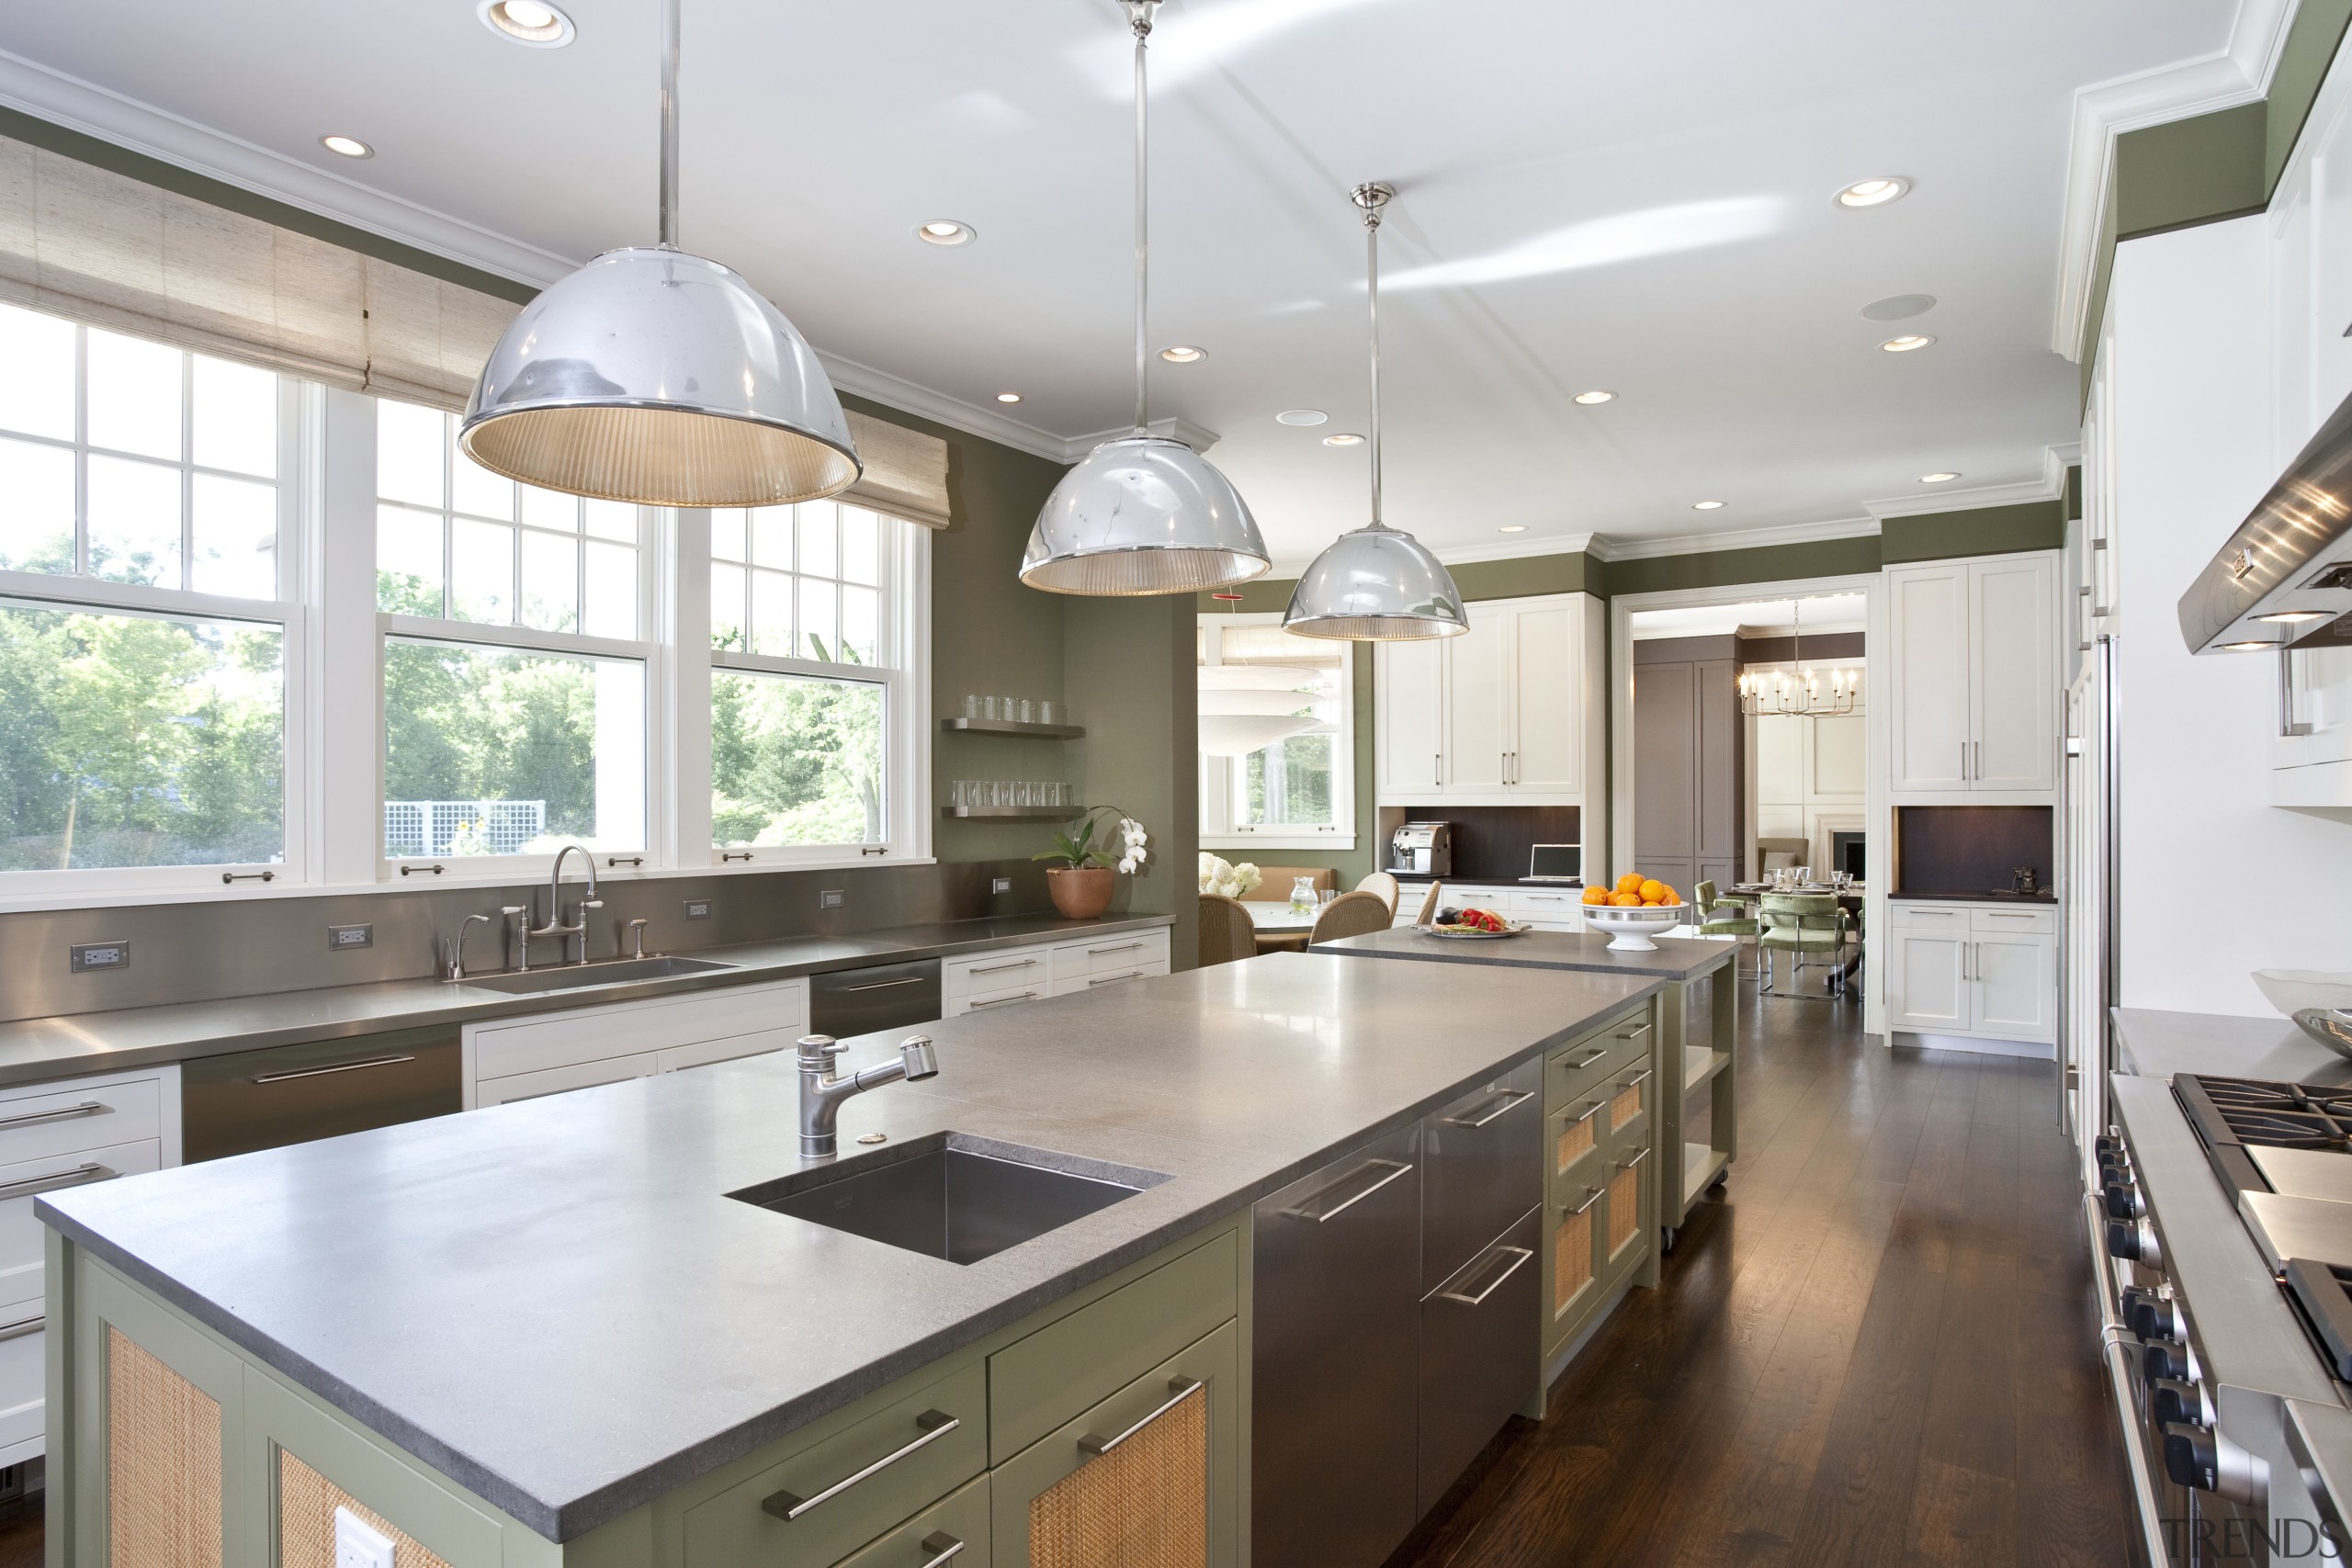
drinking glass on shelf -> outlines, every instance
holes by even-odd
[[[1044,699],[1039,702],[1039,722],[1049,725],[1060,722],[1057,717],[1058,704],[1050,699]]]
[[[990,780],[983,784],[984,796],[983,804],[991,807],[1000,805],[998,781]]]
[[[1032,699],[1023,698],[1019,700],[1019,721],[1024,723],[1035,723],[1035,705]]]
[[[981,698],[982,717],[987,721],[993,722],[999,719],[998,699],[991,694]]]
[[[1000,705],[1000,717],[1008,722],[1016,722],[1018,705],[1016,699],[1008,695],[998,699]]]
[[[981,698],[976,694],[967,694],[963,700],[963,716],[967,721],[981,718]]]
[[[1024,780],[1017,782],[1015,804],[1020,807],[1026,807],[1035,806],[1034,788],[1031,781]]]
[[[963,807],[968,804],[966,795],[966,782],[960,779],[951,781],[950,806],[956,807]]]

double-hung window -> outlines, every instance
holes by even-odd
[[[381,642],[382,857],[413,870],[430,863],[499,874],[576,840],[605,857],[642,857],[650,838],[647,705],[656,649],[647,586],[650,512],[634,505],[594,501],[517,484],[478,467],[456,446],[454,415],[385,400],[377,403],[377,606]]]
[[[917,668],[924,604],[922,542],[915,525],[852,504],[830,500],[771,508],[715,510],[710,513],[711,820],[715,853],[720,861],[773,864],[919,851],[924,758]]]
[[[1353,644],[1297,637],[1283,630],[1277,615],[1204,615],[1200,620],[1197,648],[1201,749],[1201,842],[1206,848],[1345,850],[1354,845]]]
[[[288,645],[301,635],[288,473],[300,400],[292,384],[261,370],[0,305],[0,895],[210,885],[297,875],[302,795],[288,730],[300,706],[289,686]]]

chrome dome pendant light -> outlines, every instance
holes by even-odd
[[[774,505],[830,496],[855,482],[862,468],[835,391],[809,345],[776,308],[728,266],[678,250],[677,83],[681,0],[663,0],[659,244],[608,251],[537,295],[507,328],[483,367],[460,427],[460,446],[481,467],[526,483],[573,494],[643,504],[700,507]]]
[[[1248,508],[1229,480],[1185,443],[1150,434],[1148,418],[1148,135],[1147,42],[1159,0],[1123,0],[1135,40],[1136,156],[1136,408],[1134,434],[1102,444],[1060,479],[1041,511],[1025,550],[1020,575],[1024,584],[1048,592],[1086,596],[1138,596],[1191,593],[1242,582],[1268,571],[1272,560]]]
[[[1363,212],[1367,236],[1368,314],[1371,366],[1369,435],[1371,520],[1365,527],[1340,536],[1301,574],[1285,614],[1284,629],[1298,636],[1349,640],[1402,640],[1450,637],[1469,629],[1459,591],[1442,563],[1410,534],[1386,527],[1382,520],[1382,465],[1377,299],[1378,265],[1377,237],[1383,206],[1395,195],[1393,186],[1374,183],[1357,186],[1350,195]]]

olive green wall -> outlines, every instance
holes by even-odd
[[[1143,823],[1152,835],[1151,858],[1141,875],[1122,879],[1115,908],[1173,914],[1178,918],[1170,946],[1176,968],[1192,968],[1196,964],[1198,823],[1196,619],[1189,596],[1124,599],[1068,598],[1061,604],[1065,689],[1087,736],[1069,744],[1073,774],[1085,802],[1115,807]]]

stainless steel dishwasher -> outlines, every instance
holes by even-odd
[[[190,1060],[182,1066],[183,1158],[189,1163],[328,1137],[459,1111],[462,1107],[460,1031],[453,1024],[253,1050]]]
[[[810,976],[809,1025],[811,1032],[842,1038],[872,1032],[935,1021],[943,1015],[942,968],[939,959],[928,959],[816,974]]]

